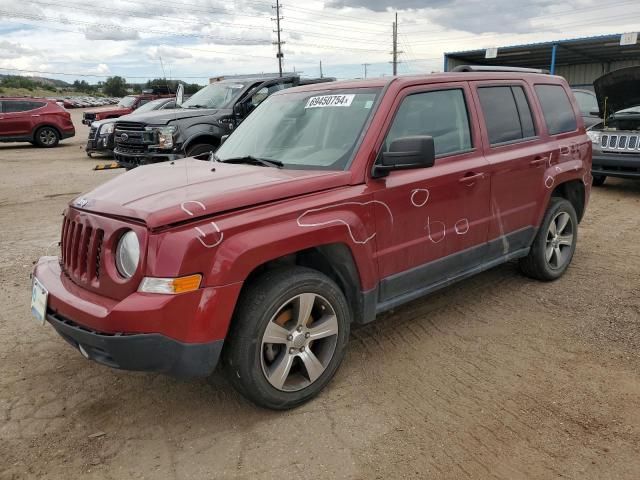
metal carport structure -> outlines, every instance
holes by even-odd
[[[494,65],[548,69],[551,73],[564,76],[572,87],[591,87],[594,80],[605,73],[625,67],[640,65],[640,43],[636,42],[628,45],[621,45],[622,34],[598,36],[501,47],[491,53],[489,49],[444,53],[444,71],[450,71],[458,65]],[[486,58],[495,54],[495,58]]]

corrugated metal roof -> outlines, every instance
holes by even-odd
[[[483,65],[497,65],[539,68],[549,68],[553,46],[557,44],[556,55],[556,66],[589,63],[606,63],[610,62],[640,59],[640,44],[624,46],[619,45],[621,34],[611,34],[596,36],[559,40],[499,47],[497,58],[485,59],[485,49],[445,53],[445,58],[454,59],[472,64]]]

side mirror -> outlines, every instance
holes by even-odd
[[[184,85],[180,83],[177,87],[176,94],[176,105],[177,107],[181,107],[183,103],[184,99]]]
[[[386,176],[390,170],[396,170],[433,167],[435,161],[435,147],[433,137],[429,136],[413,136],[411,137],[404,137],[394,140],[391,144],[388,152],[382,152],[372,171],[373,177],[379,177]]]
[[[240,119],[245,117],[248,113],[248,108],[246,103],[244,102],[239,102],[234,105],[233,109],[233,113],[235,117]]]
[[[223,135],[222,137],[221,135],[220,142],[220,146],[222,146],[225,142],[228,139],[229,135]]]

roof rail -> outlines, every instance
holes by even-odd
[[[518,67],[498,66],[476,65],[460,65],[451,70],[454,72],[512,72],[529,73],[546,74],[550,74],[549,70],[543,69],[526,68]]]

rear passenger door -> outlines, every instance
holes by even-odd
[[[387,151],[391,143],[399,138],[418,135],[428,135],[434,138],[436,156],[435,165],[428,168],[392,171],[385,177],[371,180],[375,202],[381,207],[376,209],[376,243],[378,266],[381,279],[380,301],[384,301],[414,292],[452,277],[481,263],[485,253],[489,215],[490,182],[487,163],[482,154],[475,113],[468,86],[464,81],[444,85],[413,87],[400,94],[393,108],[395,112],[385,132],[380,150]]]
[[[25,100],[2,100],[2,113],[0,113],[0,132],[3,136],[10,137],[28,137],[31,133],[31,127],[32,121],[30,109],[36,108],[32,102]]]
[[[541,199],[545,197],[545,173],[549,164],[552,148],[541,134],[542,129],[539,120],[540,115],[536,115],[536,105],[532,100],[532,92],[526,83],[517,81],[474,82],[474,89],[483,122],[482,133],[485,156],[491,167],[491,206],[492,220],[489,227],[490,256],[497,257],[529,246],[535,232],[538,210]]]

